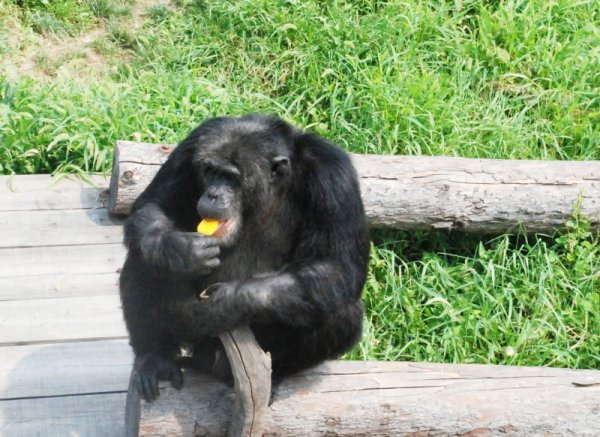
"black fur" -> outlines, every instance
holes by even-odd
[[[349,350],[360,339],[363,310],[361,295],[366,276],[369,247],[367,226],[356,174],[348,155],[340,149],[316,135],[303,132],[274,117],[250,114],[240,118],[225,117],[208,120],[195,129],[173,152],[135,204],[125,227],[125,242],[129,251],[121,276],[120,287],[124,314],[136,360],[138,389],[148,401],[158,397],[158,379],[168,379],[178,388],[182,383],[179,356],[182,345],[192,346],[195,361],[205,368],[213,366],[219,343],[214,337],[239,325],[249,324],[262,348],[271,353],[274,376],[279,377],[304,369]],[[204,210],[210,210],[221,219],[237,217],[239,228],[230,240],[200,235],[195,230]]]

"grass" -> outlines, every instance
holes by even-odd
[[[109,172],[113,146],[117,138],[159,142],[177,142],[204,117],[266,110],[324,135],[349,150],[368,153],[416,154],[519,159],[600,159],[600,3],[591,0],[523,1],[300,1],[214,2],[183,0],[168,2],[100,1],[0,1],[0,53],[22,71],[27,64],[17,57],[58,38],[72,44],[91,32],[99,33],[88,46],[107,67],[89,72],[69,69],[69,62],[80,55],[35,54],[39,69],[16,77],[0,73],[0,173]],[[357,358],[398,359],[546,365],[600,368],[600,244],[597,234],[589,233],[585,218],[579,217],[554,236],[482,237],[437,233],[374,233],[370,275],[365,298],[368,310],[364,341],[349,356]],[[45,25],[35,24],[36,17],[51,17]]]
[[[438,251],[420,253],[413,259],[407,256],[408,248],[424,248],[410,235],[398,235],[377,240],[372,252],[370,275],[365,300],[367,308],[366,338],[350,356],[354,358],[524,365],[541,365],[598,368],[600,360],[600,292],[600,246],[598,238],[585,230],[585,225],[573,221],[565,233],[555,239],[539,236],[529,238],[502,236],[486,242],[471,241],[460,255],[443,251],[453,246],[446,235],[437,235]]]
[[[15,4],[21,6],[21,16],[24,22],[32,27],[36,32],[47,35],[55,34],[59,35],[79,33],[90,28],[94,22],[93,15],[87,3],[77,0],[63,0],[59,1],[43,0],[31,0],[5,1],[8,5]]]
[[[127,2],[118,1],[110,0],[90,0],[89,5],[94,14],[98,17],[105,18],[109,18],[113,17],[118,16],[122,17],[131,15],[131,1]]]

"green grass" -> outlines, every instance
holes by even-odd
[[[19,12],[24,22],[32,27],[36,32],[47,35],[57,34],[55,35],[74,34],[83,31],[91,27],[94,21],[93,16],[89,7],[86,2],[75,0],[62,0],[58,1],[46,0],[6,0],[2,2],[11,5],[16,5],[20,8]]]
[[[415,241],[415,235],[401,234],[375,240],[365,301],[367,306],[366,337],[349,357],[398,360],[564,366],[587,368],[600,367],[600,240],[586,230],[586,225],[573,221],[564,234],[554,239],[540,236],[527,238],[502,236],[485,242],[479,242],[472,238],[470,242],[452,243],[447,235],[424,234],[423,238],[436,240],[437,249],[423,249],[431,243]],[[446,249],[456,250],[462,245],[462,254],[449,254]],[[424,252],[410,255],[414,248]]]
[[[46,35],[54,35],[77,34],[89,29],[95,24],[97,18],[121,17],[131,15],[131,6],[132,0],[14,0],[1,0],[0,6],[9,7],[28,25],[37,32]]]
[[[0,174],[17,174],[47,172],[109,172],[113,146],[117,138],[176,143],[200,120],[217,115],[259,111],[274,112],[297,124],[319,132],[349,150],[370,153],[416,154],[519,159],[600,159],[600,3],[591,0],[523,1],[298,1],[214,2],[183,0],[149,6],[140,19],[134,1],[23,1],[0,1],[0,55],[9,56],[16,46],[4,23],[20,22],[23,35],[16,47],[25,52],[34,36],[73,38],[97,27],[105,30],[90,45],[109,67],[101,77],[53,75],[49,77],[0,75]],[[600,368],[599,236],[588,233],[585,218],[578,217],[570,227],[553,236],[479,238],[455,233],[374,233],[370,276],[366,291],[367,314],[364,341],[349,356],[362,358],[481,362]],[[57,60],[38,53],[39,66],[59,67]],[[33,16],[54,17],[41,27]]]
[[[94,14],[99,17],[104,18],[109,18],[118,16],[120,17],[127,16],[131,15],[131,1],[125,2],[121,1],[109,0],[89,0],[89,5]]]

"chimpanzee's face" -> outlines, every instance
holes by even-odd
[[[218,220],[219,224],[213,236],[221,239],[222,246],[227,247],[234,244],[245,221],[261,217],[265,212],[273,207],[272,203],[278,201],[278,193],[289,178],[291,170],[289,146],[285,137],[264,131],[251,132],[241,130],[228,132],[228,136],[208,144],[198,155],[194,161],[201,193],[197,206],[197,211],[201,218]]]
[[[241,178],[241,171],[230,163],[207,158],[200,162],[200,180],[203,191],[197,203],[197,211],[201,218],[219,220],[219,225],[213,236],[221,239],[223,246],[229,246],[233,244],[242,225]]]

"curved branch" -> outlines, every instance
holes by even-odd
[[[220,338],[225,348],[231,367],[235,385],[236,397],[231,421],[228,432],[228,437],[262,436],[262,421],[271,393],[271,357],[261,349],[249,327],[244,326],[222,334]]]

